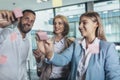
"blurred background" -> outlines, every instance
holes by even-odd
[[[5,9],[13,10],[15,8],[21,8],[22,10],[26,9],[30,9],[34,10],[37,15],[36,20],[34,26],[32,30],[29,34],[29,39],[31,43],[31,48],[28,60],[27,61],[28,64],[27,65],[28,70],[29,80],[38,80],[38,78],[36,72],[36,63],[33,55],[32,50],[33,49],[36,47],[36,43],[34,38],[35,36],[35,32],[39,30],[42,30],[47,32],[50,38],[51,37],[53,36],[52,30],[53,32],[53,28],[52,21],[54,16],[58,14],[60,14],[65,15],[68,19],[70,27],[70,31],[68,35],[68,37],[82,38],[78,30],[79,24],[79,18],[81,14],[87,11],[95,11],[99,13],[102,19],[102,20],[104,27],[105,32],[107,39],[107,41],[112,42],[113,42],[116,44],[116,48],[118,52],[119,57],[120,55],[120,0],[0,0],[0,10]]]

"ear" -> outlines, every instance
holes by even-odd
[[[98,22],[95,22],[95,26],[97,29],[98,25]]]

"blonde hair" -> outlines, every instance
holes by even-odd
[[[93,22],[97,22],[98,26],[96,29],[95,36],[102,40],[105,40],[106,42],[106,37],[105,36],[103,27],[101,19],[98,13],[96,12],[85,12],[87,13],[83,13],[80,17],[80,21],[82,17],[86,17],[90,18]]]

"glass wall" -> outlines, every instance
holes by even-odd
[[[109,1],[99,2],[94,4],[94,11],[98,12],[100,15],[101,16],[104,28],[107,40],[107,41],[114,42],[116,44],[116,48],[119,54],[120,57],[120,0],[111,0],[113,1]]]
[[[108,41],[113,42],[120,42],[120,26],[119,28],[120,24],[120,0],[111,0],[113,1],[108,1],[96,3],[94,5],[94,11],[98,12],[100,15],[102,19],[104,28],[106,35]]]
[[[79,18],[81,14],[85,12],[85,4],[78,4],[74,5],[63,7],[52,9],[50,9],[39,11],[34,12],[36,13],[36,20],[33,27],[31,31],[31,38],[30,36],[31,43],[31,47],[32,45],[31,49],[33,50],[37,48],[35,37],[35,35],[36,31],[40,30],[45,31],[48,33],[49,37],[52,37],[53,36],[52,31],[53,33],[53,25],[52,23],[54,15],[56,15],[60,14],[66,16],[68,20],[70,27],[70,31],[68,35],[68,37],[74,37],[76,38],[81,37],[79,31],[78,32],[79,23],[78,25],[79,21]],[[28,63],[29,62],[28,66],[30,74],[29,74],[30,76],[29,77],[31,80],[36,78],[36,80],[37,80],[38,76],[37,78],[36,69],[36,62],[34,57],[32,53],[29,57]]]
[[[53,29],[52,31],[53,27],[52,24],[49,24],[49,21],[52,17],[53,19],[53,9],[49,9],[49,10],[38,11],[34,12],[36,13],[36,19],[33,27],[30,33],[31,33],[31,39],[30,37],[31,45],[31,49],[33,50],[37,48],[35,37],[37,35],[35,35],[38,30],[46,31],[49,35],[49,38],[52,34]],[[30,80],[39,80],[36,73],[36,63],[35,59],[33,55],[33,52],[30,53],[32,54],[30,54],[28,62],[29,62],[28,66],[29,70],[29,73],[30,77],[29,75]]]
[[[69,6],[58,8],[55,9],[55,11],[56,15],[61,14],[67,17],[70,27],[70,31],[68,35],[70,37],[80,38],[81,36],[78,29],[79,25],[79,23],[78,25],[80,15],[85,12],[85,4],[77,4],[75,5]]]
[[[81,14],[85,12],[86,7],[85,3],[81,3],[83,4],[78,4],[72,5],[61,7],[51,9],[43,10],[36,11],[36,19],[35,23],[31,32],[31,39],[30,37],[32,47],[30,48],[32,49],[36,48],[35,36],[35,32],[39,30],[46,31],[48,33],[49,37],[52,37],[53,36],[52,31],[53,33],[53,27],[52,23],[54,15],[56,15],[60,14],[66,16],[68,20],[70,27],[70,31],[68,35],[68,37],[82,38],[81,37],[81,35],[78,29],[79,25],[79,18]],[[107,37],[107,40],[111,42],[113,42],[120,43],[120,27],[119,28],[120,24],[120,0],[115,0],[109,1],[105,0],[107,1],[101,2],[102,1],[95,3],[94,4],[94,11],[98,12],[100,15],[102,19],[104,27],[105,33]],[[32,75],[37,75],[33,73],[36,73],[36,62],[33,55],[30,55],[29,63],[30,61],[29,67],[30,65],[29,69],[32,70],[33,70],[31,74],[29,74],[33,76],[33,79],[30,80],[39,80],[34,78],[36,78],[36,77]],[[117,47],[116,45],[116,49],[120,52],[120,44]]]

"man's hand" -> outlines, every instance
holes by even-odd
[[[14,15],[12,11],[4,10],[0,10],[0,27],[2,27],[2,28],[7,26],[11,24],[12,24],[13,21],[15,21]]]

